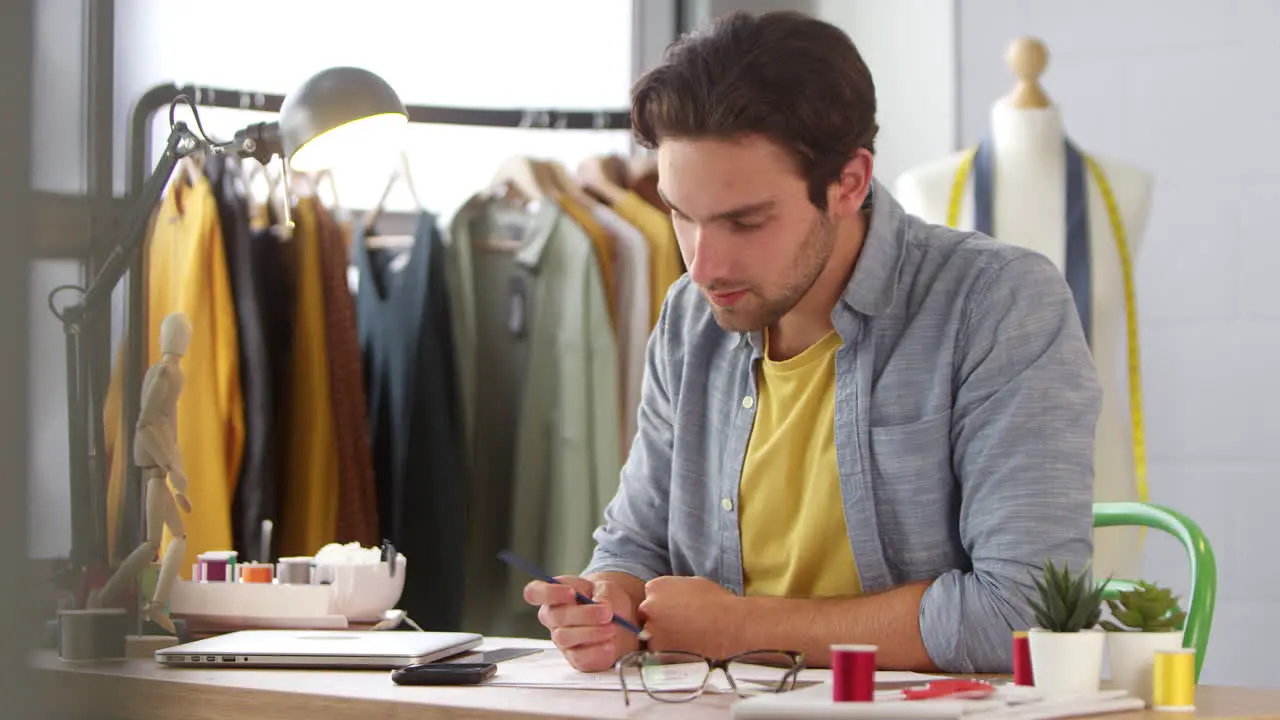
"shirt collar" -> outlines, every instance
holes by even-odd
[[[853,272],[832,313],[832,321],[844,340],[851,338],[849,311],[874,316],[888,309],[895,299],[899,278],[899,271],[903,257],[903,245],[900,231],[903,217],[903,208],[887,191],[879,181],[873,178],[868,197],[871,210],[865,237]],[[749,343],[753,350],[753,357],[763,356],[764,340],[762,331],[740,333],[739,346]]]
[[[521,248],[517,251],[516,258],[517,263],[532,271],[536,272],[541,264],[544,254],[560,214],[557,204],[551,198],[544,198],[538,202],[533,211],[533,217],[528,228],[526,238]]]
[[[901,235],[903,212],[901,205],[885,189],[878,180],[872,180],[873,203],[866,233],[853,273],[841,296],[841,301],[854,311],[870,316],[882,313],[893,304],[898,286],[899,272],[903,257],[903,239]],[[838,320],[839,304],[833,312],[833,320]]]

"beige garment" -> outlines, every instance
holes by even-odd
[[[651,327],[650,322],[651,303],[649,246],[644,234],[610,209],[601,205],[594,208],[596,218],[613,237],[616,304],[618,315],[617,333],[621,410],[621,451],[624,458],[637,432],[637,417],[644,374],[645,353]]]
[[[634,192],[629,191],[615,202],[612,209],[630,224],[642,231],[649,243],[650,303],[651,307],[650,326],[656,325],[669,288],[684,272],[676,236],[670,218],[649,204]]]

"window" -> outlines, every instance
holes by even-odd
[[[632,75],[632,0],[559,0],[555,3],[521,3],[498,0],[447,3],[416,0],[226,0],[194,6],[163,0],[117,0],[115,10],[114,182],[117,194],[125,193],[126,142],[131,107],[150,87],[170,83],[287,94],[313,73],[334,65],[356,65],[375,72],[391,83],[406,104],[512,108],[597,110],[626,108]],[[39,261],[33,267],[31,297],[31,555],[42,558],[66,556],[70,546],[65,354],[61,326],[46,307],[46,294],[56,284],[82,281],[75,262]],[[570,169],[589,154],[629,152],[631,139],[625,131],[559,131],[412,125],[406,133],[406,150],[415,187],[424,204],[445,221],[470,194],[487,186],[501,161],[518,153],[559,160]],[[73,51],[37,60],[38,87],[56,88],[56,97],[37,98],[36,123],[55,120],[72,125],[61,136],[75,138],[56,153],[43,151],[35,175],[39,188],[73,193],[84,190],[83,120],[79,112],[84,85],[78,56]],[[373,167],[335,175],[339,201],[344,208],[367,208],[382,194],[389,168]],[[207,134],[224,141],[245,125],[272,117],[262,113],[211,108],[200,111]],[[69,21],[79,19],[80,2],[41,2],[37,34],[65,33]],[[167,112],[153,118],[151,160],[158,156],[167,133]],[[391,211],[413,208],[408,195],[399,184],[384,206]],[[116,328],[123,308],[117,291]]]

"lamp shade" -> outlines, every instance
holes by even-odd
[[[294,169],[307,172],[333,167],[355,158],[390,150],[389,144],[399,141],[398,131],[407,124],[408,116],[404,105],[391,86],[375,73],[355,67],[336,67],[324,70],[311,77],[283,101],[278,120],[285,158]]]

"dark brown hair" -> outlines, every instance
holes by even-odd
[[[797,12],[777,11],[756,16],[740,11],[719,18],[705,29],[684,36],[668,49],[663,63],[643,76],[633,87],[631,113],[634,134],[641,145],[654,149],[664,137],[728,139],[748,133],[767,136],[791,154],[808,185],[811,202],[825,210],[827,187],[838,178],[843,167],[859,147],[874,152],[876,100],[872,75],[850,38],[837,27]]]

